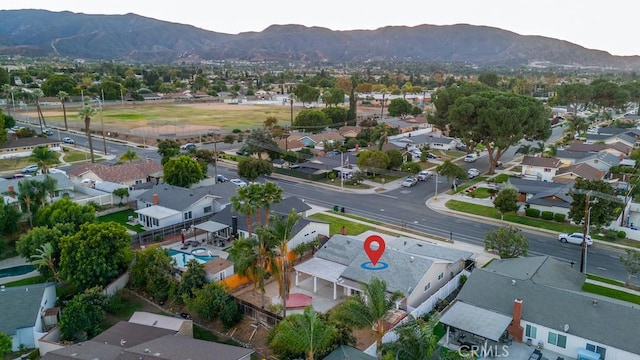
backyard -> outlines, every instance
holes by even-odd
[[[135,210],[126,208],[124,210],[105,215],[98,217],[98,222],[110,222],[112,221],[123,225],[129,229],[138,233],[145,232],[142,226],[138,224],[134,225],[127,224],[129,217],[137,218],[137,214],[133,211]]]

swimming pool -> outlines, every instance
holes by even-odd
[[[175,261],[177,267],[182,268],[186,268],[186,264],[192,259],[196,259],[199,263],[205,263],[214,259],[219,256],[210,256],[208,251],[204,248],[192,249],[190,253],[181,251],[173,249],[169,249],[169,254]]]
[[[8,268],[0,269],[0,278],[12,276],[15,276],[27,274],[37,269],[32,265],[19,265],[21,266],[17,266]]]

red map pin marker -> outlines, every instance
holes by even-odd
[[[364,244],[364,248],[365,252],[373,265],[376,265],[383,254],[385,250],[385,242],[380,236],[376,235],[370,235],[365,239]],[[372,248],[372,243],[377,243],[377,248]]]

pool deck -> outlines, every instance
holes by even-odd
[[[200,242],[197,246],[190,246],[186,249],[181,249],[185,246],[179,241],[174,243],[163,245],[163,249],[172,249],[177,251],[184,252],[191,254],[191,251],[197,249],[202,248],[206,249],[207,252],[211,252],[212,255],[225,259],[228,259],[229,253],[225,251],[220,247]],[[188,244],[188,242],[193,239],[186,238],[184,242]],[[204,255],[202,254],[193,254],[196,255]]]
[[[9,259],[0,260],[0,269],[4,269],[29,264],[26,259],[18,256],[17,257],[7,258]],[[14,276],[2,277],[0,279],[0,285],[27,278],[33,277],[39,275],[39,271],[35,270],[26,274]]]

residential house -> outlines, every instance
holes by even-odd
[[[532,178],[541,181],[548,182],[552,182],[556,174],[562,163],[559,159],[550,157],[544,157],[524,156],[524,157],[521,163],[522,167],[522,176],[526,178]]]
[[[18,138],[8,139],[7,142],[0,146],[0,159],[6,159],[20,157],[26,157],[30,156],[36,147],[44,146],[49,148],[50,150],[58,152],[62,151],[62,145],[61,141],[50,138],[34,137],[29,138]]]
[[[48,176],[56,180],[56,184],[51,201],[56,201],[64,197],[73,199],[76,195],[74,189],[74,184],[70,181],[68,177],[60,173],[52,173],[47,175],[42,174],[27,178],[23,178],[9,179],[0,181],[0,193],[3,194],[4,198],[6,204],[17,203],[18,201],[17,197],[19,190],[19,183],[26,180],[43,181]]]
[[[43,360],[63,360],[86,359],[117,360],[159,359],[164,360],[200,359],[210,359],[214,353],[216,359],[227,360],[249,360],[251,355],[254,351],[250,349],[202,340],[194,339],[190,333],[180,330],[190,323],[192,328],[192,321],[154,314],[145,313],[140,316],[143,321],[137,323],[133,316],[129,322],[122,321],[108,329],[91,340],[75,344],[41,354]],[[147,322],[151,319],[155,320],[151,323]]]
[[[97,163],[87,163],[79,165],[69,171],[69,175],[72,181],[76,183],[91,181],[95,183],[96,181],[117,183],[129,186],[155,181],[157,184],[162,176],[162,165],[150,159],[140,161],[113,165],[105,165]]]
[[[232,261],[218,257],[214,259],[205,263],[204,264],[205,273],[205,277],[208,282],[216,282],[221,281],[230,276],[234,275],[234,264]]]
[[[609,127],[604,128],[599,128],[597,134],[587,134],[586,141],[590,143],[598,143],[611,144],[616,142],[620,142],[632,148],[634,148],[640,144],[638,138],[640,135],[640,129],[636,129]]]
[[[135,210],[140,224],[147,229],[152,229],[161,228],[187,221],[191,221],[200,218],[211,215],[222,210],[224,204],[220,202],[221,197],[215,194],[218,187],[226,184],[220,184],[214,186],[186,188],[164,184],[159,184],[139,195],[137,199],[137,210]],[[236,186],[232,184],[227,184],[229,186]]]
[[[410,136],[391,139],[390,138],[389,142],[399,146],[406,146],[408,150],[415,149],[413,148],[421,149],[427,147],[433,150],[452,150],[456,148],[457,143],[454,138],[446,137],[441,136],[441,137],[430,135],[417,135],[415,136]]]
[[[604,171],[597,169],[586,163],[581,163],[569,166],[560,168],[557,172],[553,179],[554,182],[571,182],[580,177],[589,180],[602,180],[605,175]]]
[[[484,268],[475,268],[465,283],[456,299],[442,314],[440,320],[446,327],[445,345],[454,348],[460,344],[461,334],[466,334],[468,339],[475,339],[481,346],[498,344],[508,338],[515,342],[522,342],[552,351],[568,358],[620,360],[640,359],[640,344],[637,340],[637,331],[640,320],[640,310],[637,305],[582,291],[585,277],[574,264],[548,256],[494,260]]]
[[[526,203],[532,208],[540,210],[542,212],[551,212],[555,214],[563,214],[568,215],[573,199],[569,193],[573,186],[573,182],[569,182],[567,183],[557,183],[562,186],[555,188],[550,188],[535,194],[528,199]]]
[[[367,232],[358,237],[334,235],[315,253],[314,257],[295,266],[296,274],[296,285],[298,285],[300,273],[311,275],[315,292],[317,291],[318,281],[331,284],[333,288],[333,300],[337,299],[338,291],[348,296],[362,292],[362,285],[370,282],[373,277],[377,277],[385,281],[389,292],[400,291],[405,295],[399,306],[409,311],[418,306],[456,275],[464,269],[467,260],[471,259],[472,253],[455,249],[447,246],[427,243],[404,237],[395,238],[385,235],[386,249],[375,269],[369,269],[373,265],[363,249],[365,238],[375,233]]]
[[[575,143],[565,149],[565,150],[570,152],[589,153],[599,153],[604,151],[612,153],[612,154],[625,157],[629,155],[634,147],[621,142],[613,142],[605,144],[597,143]]]
[[[611,153],[607,151],[598,153],[596,157],[586,159],[580,163],[586,164],[600,171],[604,174],[608,174],[611,167],[618,166],[622,159],[622,155],[618,156]]]
[[[420,129],[428,128],[429,125],[425,117],[408,117],[404,118],[385,118],[384,120],[380,120],[379,123],[385,124],[387,127],[392,128],[398,129],[399,133],[404,133],[409,132]]]
[[[339,134],[343,136],[343,138],[355,138],[359,134],[363,127],[359,126],[343,126],[338,130]]]
[[[46,310],[55,308],[57,299],[55,283],[44,283],[13,287],[8,287],[0,286],[0,332],[9,336],[12,342],[12,351],[18,351],[19,347],[23,346],[29,349],[37,347],[37,340],[49,330],[47,325],[52,325],[56,323],[59,318],[57,311],[53,313],[53,322],[49,322],[45,321],[45,314]]]
[[[340,345],[337,349],[333,351],[321,360],[372,360],[377,359],[373,356],[369,355],[364,352],[357,349],[353,347],[345,345]]]
[[[573,151],[569,151],[566,149],[557,149],[556,153],[555,158],[559,159],[562,163],[561,167],[562,166],[567,166],[582,162],[588,159],[597,157],[597,153],[591,152]]]

